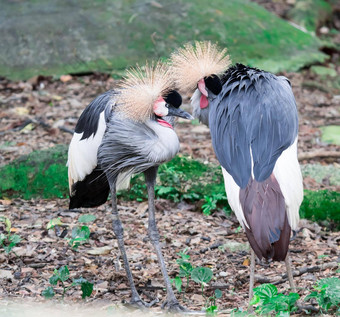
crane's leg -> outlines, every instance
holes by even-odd
[[[118,245],[123,259],[125,271],[126,271],[127,277],[130,287],[132,295],[131,296],[130,304],[134,306],[141,307],[150,307],[156,302],[154,301],[150,303],[145,303],[140,297],[136,289],[133,279],[125,249],[124,240],[124,232],[121,221],[119,217],[117,206],[116,189],[116,185],[115,181],[110,181],[108,176],[111,191],[113,224],[113,230],[118,242]]]
[[[292,271],[291,264],[291,260],[288,251],[286,258],[285,257],[285,262],[287,273],[288,278],[291,289],[294,292],[296,292],[296,288],[294,283]]]
[[[155,249],[160,266],[164,281],[167,293],[166,299],[162,306],[170,311],[178,312],[188,311],[184,307],[180,305],[174,294],[166,268],[164,258],[163,258],[159,241],[159,233],[157,228],[155,216],[155,212],[154,197],[155,197],[154,188],[158,167],[153,167],[144,172],[147,185],[148,194],[149,212],[149,218],[148,231],[149,237]]]
[[[254,281],[255,265],[255,253],[252,248],[251,251],[251,255],[250,272],[249,290],[249,300],[250,302],[253,296]]]

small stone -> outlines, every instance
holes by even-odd
[[[329,32],[329,28],[325,26],[324,26],[320,28],[319,31],[321,34],[328,34]]]
[[[205,301],[203,300],[205,300],[203,296],[198,294],[194,294],[191,298],[192,301],[198,302],[200,303]]]
[[[223,271],[218,274],[222,277],[228,277],[226,276],[231,275],[227,272],[223,272]]]
[[[195,237],[197,238],[193,238],[191,241],[191,243],[195,245],[200,244],[200,242],[201,238],[199,237]]]
[[[21,279],[21,273],[22,272],[18,271],[14,273],[14,279]]]
[[[12,271],[0,269],[0,279],[13,279],[13,274],[10,272]]]

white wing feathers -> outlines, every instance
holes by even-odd
[[[83,133],[74,133],[73,137],[70,144],[68,154],[68,163],[67,161],[68,171],[69,185],[70,191],[73,184],[78,181],[82,181],[86,176],[90,174],[97,165],[97,152],[100,145],[101,144],[106,127],[105,116],[105,110],[100,113],[99,119],[98,128],[95,134],[86,139],[81,140]]]

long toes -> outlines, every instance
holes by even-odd
[[[135,300],[131,300],[128,304],[130,306],[142,309],[151,307],[157,303],[159,302],[158,298],[157,298],[148,303],[140,299]]]
[[[167,300],[163,303],[162,308],[163,309],[165,309],[170,312],[176,313],[180,313],[189,312],[189,310],[183,306],[179,304],[177,300]]]

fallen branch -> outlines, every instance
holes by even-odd
[[[340,158],[340,152],[333,151],[329,151],[319,150],[318,151],[308,152],[303,152],[298,154],[298,159],[299,161],[311,159],[316,158],[326,158],[330,157],[335,158]]]
[[[41,126],[47,129],[51,129],[53,127],[40,119],[35,119],[35,118],[33,119],[28,119],[18,126],[17,126],[14,128],[3,131],[0,131],[0,135],[3,135],[7,133],[12,131],[14,132],[23,130],[28,124],[33,123]],[[70,129],[63,126],[58,126],[57,128],[62,131],[68,133],[73,134],[74,132],[74,131]]]
[[[210,250],[216,249],[224,244],[223,242],[218,242],[216,243],[215,243],[208,247],[204,248],[200,250],[200,253],[204,253]]]
[[[302,311],[309,311],[314,312],[316,313],[320,311],[320,310],[312,305],[306,305],[300,304],[298,301],[297,303],[297,307]]]
[[[318,265],[310,267],[304,267],[297,269],[293,271],[293,277],[300,276],[306,273],[309,273],[316,272],[328,269],[334,269],[338,267],[338,263],[334,262],[329,262],[331,263],[326,263],[322,265]],[[262,283],[269,283],[275,285],[281,284],[287,281],[287,274],[284,274],[280,280],[276,281],[274,281],[264,276],[260,275],[255,275],[255,278],[257,282]]]
[[[306,273],[308,273],[320,271],[328,269],[333,269],[338,267],[338,263],[336,262],[329,262],[331,263],[327,263],[320,265],[315,265],[317,266],[299,268],[299,269],[293,271],[293,276],[300,276]],[[287,278],[287,274],[285,274],[281,277],[283,278]]]

